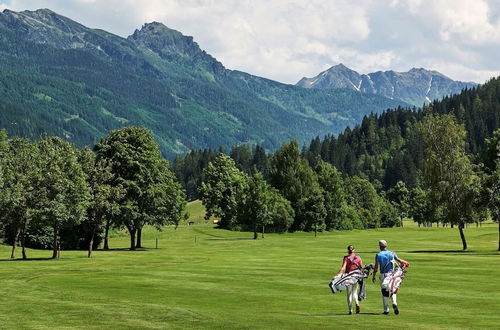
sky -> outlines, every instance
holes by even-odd
[[[48,8],[92,28],[99,28],[126,37],[147,22],[157,21],[194,38],[200,47],[219,60],[228,68],[242,71],[286,83],[295,83],[302,77],[312,77],[334,65],[341,63],[361,73],[367,73],[383,70],[407,71],[415,66],[436,70],[456,80],[482,83],[492,77],[500,75],[500,1],[496,0],[141,0],[0,0],[0,10],[7,9],[18,11]]]

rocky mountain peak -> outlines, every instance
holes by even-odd
[[[186,36],[176,30],[169,28],[163,24],[158,22],[145,23],[140,30],[136,30],[128,39],[138,46],[141,49],[155,53],[161,57],[170,61],[183,62],[191,66],[200,65],[215,73],[221,73],[225,70],[221,63],[201,49],[191,36]]]
[[[424,103],[429,103],[446,95],[458,93],[464,88],[478,85],[473,83],[467,83],[455,81],[436,71],[428,70],[424,68],[413,68],[407,72],[383,71],[379,71],[367,74],[360,74],[342,64],[338,64],[312,78],[302,78],[296,85],[307,88],[331,89],[334,88],[346,88],[372,94],[378,94],[389,98],[403,101],[416,106],[420,106]]]

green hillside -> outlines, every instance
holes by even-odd
[[[281,83],[224,68],[222,64],[201,49],[192,37],[188,37],[159,23],[146,24],[126,39],[101,30],[91,29],[49,10],[15,12],[7,10],[0,14],[0,101],[18,108],[18,113],[7,112],[0,116],[0,127],[8,128],[9,134],[38,138],[40,131],[61,136],[81,146],[91,144],[112,129],[130,125],[144,126],[152,130],[164,153],[169,156],[198,148],[214,148],[244,143],[258,143],[269,149],[274,149],[284,141],[295,138],[303,143],[318,134],[337,132],[360,121],[366,114],[379,112],[403,104],[381,96],[365,94],[350,90],[311,90]],[[13,127],[21,118],[25,119],[23,129]]]

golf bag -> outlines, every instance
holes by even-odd
[[[405,266],[394,263],[394,265],[392,273],[384,278],[381,285],[382,289],[389,293],[389,296],[393,296],[392,295],[397,293],[402,282],[406,274]]]
[[[344,291],[349,286],[354,284],[358,282],[362,282],[365,278],[369,276],[371,269],[373,269],[373,264],[368,264],[363,267],[344,274],[340,274],[336,276],[330,281],[329,286],[333,294]]]

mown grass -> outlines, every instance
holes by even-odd
[[[449,228],[418,228],[409,225],[404,228],[322,233],[315,239],[311,233],[269,234],[265,239],[251,240],[252,234],[219,230],[204,224],[167,229],[161,233],[149,228],[144,232],[144,245],[149,248],[134,252],[126,251],[129,238],[118,231],[111,242],[112,251],[96,251],[93,259],[87,259],[84,251],[62,251],[62,260],[8,261],[9,247],[0,246],[0,328],[80,328],[90,329],[113,328],[255,328],[276,329],[363,328],[494,328],[500,326],[500,254],[496,252],[497,226],[492,224],[465,230],[471,251],[459,252],[461,246],[457,230]],[[353,243],[366,263],[371,262],[377,250],[377,240],[385,238],[392,249],[412,264],[398,297],[401,315],[379,315],[382,310],[379,284],[368,283],[368,299],[362,303],[362,315],[346,315],[345,293],[332,295],[327,286],[328,281],[338,269],[346,246]],[[50,251],[29,250],[29,258],[49,258]],[[157,237],[160,249],[151,249]]]
[[[201,201],[200,200],[196,200],[194,201],[188,202],[186,206],[186,210],[189,217],[187,220],[183,221],[182,220],[182,224],[194,223],[195,224],[209,224],[207,223],[213,224],[215,219],[215,218],[211,217],[208,221],[204,219],[205,213],[205,209]]]

